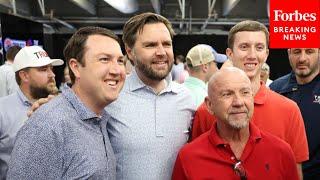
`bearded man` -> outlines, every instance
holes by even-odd
[[[64,63],[62,59],[50,59],[47,53],[40,46],[29,46],[21,49],[14,58],[13,67],[15,74],[17,83],[19,87],[16,93],[0,98],[0,143],[0,179],[5,179],[8,168],[8,164],[17,133],[27,119],[28,119],[27,114],[28,109],[32,106],[32,103],[41,98],[47,97],[50,94],[56,94],[58,89],[56,88],[55,75],[53,71],[53,66],[58,66]]]

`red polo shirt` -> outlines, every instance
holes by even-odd
[[[262,83],[261,86],[254,98],[254,113],[253,117],[251,121],[262,130],[263,130],[272,134],[287,142],[291,147],[294,153],[296,161],[299,163],[308,160],[309,156],[308,147],[305,130],[303,119],[300,111],[296,103],[289,99],[270,90]],[[192,134],[192,140],[199,136],[210,129],[215,121],[215,117],[209,113],[207,109],[204,103],[197,109],[193,123]]]
[[[230,145],[220,138],[216,131],[216,123],[210,131],[205,133],[192,142],[184,146],[179,153],[175,165],[172,177],[173,180],[194,179],[211,179],[226,180],[233,179],[238,180],[241,178],[233,171],[233,166],[237,161],[230,147]],[[250,122],[250,136],[240,159],[247,176],[247,179],[271,180],[297,180],[298,178],[297,169],[292,150],[288,144],[282,140],[266,132],[261,131],[254,125]]]

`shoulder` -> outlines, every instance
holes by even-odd
[[[277,109],[282,108],[290,109],[290,110],[294,109],[298,109],[298,107],[296,103],[292,100],[286,97],[271,90],[267,89],[268,97],[269,104],[270,103],[272,103],[272,106],[277,106]]]
[[[72,118],[74,109],[72,107],[66,99],[61,95],[59,95],[47,103],[43,105],[37,110],[36,110],[28,120],[26,124],[30,124],[31,126],[35,125],[45,127],[52,129],[59,129],[63,126],[62,125],[66,119],[71,118]]]
[[[272,149],[275,152],[289,154],[292,152],[291,146],[286,142],[278,137],[268,132],[261,130],[260,130],[264,148]]]
[[[14,93],[13,93],[9,95],[1,97],[0,98],[0,110],[1,108],[0,112],[3,111],[5,110],[3,109],[10,109],[11,104],[15,103],[19,103],[19,101],[20,101],[18,97],[17,92],[16,92]]]
[[[277,79],[272,82],[269,87],[271,87],[269,88],[276,92],[278,92],[282,89],[285,84],[289,83],[289,81],[291,77],[292,73],[290,73]]]
[[[195,157],[199,155],[200,154],[202,154],[207,151],[206,150],[207,148],[212,146],[210,143],[209,139],[210,131],[207,131],[194,140],[192,142],[188,143],[181,148],[180,153],[179,153],[182,158],[186,159],[190,159],[191,157]]]

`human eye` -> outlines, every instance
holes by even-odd
[[[119,58],[117,61],[119,65],[124,65],[124,59],[123,58]]]
[[[315,52],[313,49],[307,49],[306,52],[307,54],[311,54]]]
[[[171,47],[172,46],[172,42],[166,42],[162,44],[164,45],[162,46],[167,47]]]
[[[246,50],[248,47],[248,45],[244,44],[242,44],[238,47],[242,50]]]
[[[145,47],[150,48],[157,46],[156,45],[156,43],[147,43],[146,42]]]
[[[101,62],[106,62],[110,60],[110,57],[100,57],[99,60]]]
[[[259,45],[256,47],[258,51],[260,51],[264,50],[264,46],[263,45]]]
[[[224,92],[220,95],[222,95],[222,97],[230,97],[231,96],[231,92]]]

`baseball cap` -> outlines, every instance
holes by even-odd
[[[64,61],[60,59],[52,59],[48,56],[47,52],[40,47],[38,46],[26,46],[20,50],[16,55],[14,59],[13,66],[14,71],[16,72],[22,69],[29,67],[38,67],[45,66],[51,64],[54,66],[56,66],[63,65]]]
[[[200,44],[197,45],[191,48],[187,54],[186,60],[187,62],[187,64],[191,64],[193,67],[198,66],[204,64],[206,64],[212,61],[214,61],[215,58],[213,54],[211,49],[210,49],[208,45]]]
[[[215,57],[215,62],[219,63],[223,63],[229,58],[224,54],[217,53],[217,52],[212,46],[204,44],[210,48]]]

